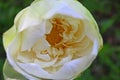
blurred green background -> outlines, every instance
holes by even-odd
[[[96,59],[90,67],[84,72],[83,72],[81,76],[74,80],[120,80],[120,1],[118,0],[79,0],[85,7],[89,9],[90,12],[92,13],[98,24],[104,41],[104,45],[102,50],[99,53]],[[3,32],[4,32],[10,28],[13,24],[15,15],[21,10],[30,4],[33,0],[0,0],[0,80],[3,80],[2,71],[3,66],[6,56],[3,46],[2,42],[2,38]]]

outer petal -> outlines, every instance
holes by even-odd
[[[89,11],[89,10],[86,9],[82,4],[75,0],[65,0],[66,4],[67,2],[68,4],[71,8],[72,9],[77,13],[82,15],[84,18],[85,19],[83,19],[86,30],[85,31],[88,36],[89,37],[94,41],[95,38],[97,38],[99,45],[99,50],[102,48],[103,42],[100,34],[99,33],[98,25],[97,24],[93,17]]]
[[[18,54],[16,54],[19,49],[20,49],[21,41],[20,35],[17,35],[17,37],[15,37],[15,39],[11,42],[6,51],[7,53],[7,58],[10,64],[13,68],[15,70],[24,76],[28,79],[35,80],[39,80],[33,76],[29,75],[28,73],[24,72],[25,71],[21,69],[16,63],[16,55]],[[6,76],[12,73],[8,72],[10,73],[6,74]],[[13,45],[14,45],[14,46],[13,47]],[[6,69],[7,71],[7,68]]]
[[[16,35],[16,29],[14,25],[13,27],[8,30],[8,31],[3,34],[3,42],[5,49],[6,50],[8,46],[12,41],[15,37]]]
[[[78,14],[72,9],[71,8],[67,3],[64,2],[66,1],[60,0],[51,0],[49,3],[49,0],[43,0],[41,1],[38,0],[34,1],[32,5],[29,7],[31,7],[31,11],[35,13],[33,14],[35,14],[40,18],[44,19],[48,19],[52,17],[53,15],[58,14],[62,14],[72,16],[76,18],[83,18],[81,14]]]
[[[20,32],[30,27],[37,26],[39,23],[40,25],[41,20],[38,18],[34,16],[36,15],[31,12],[30,11],[30,7],[28,7],[19,12],[17,16],[15,18],[14,24],[16,27],[18,32]]]

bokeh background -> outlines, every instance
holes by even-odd
[[[74,80],[120,80],[120,0],[79,0],[93,15],[96,20],[98,24],[100,29],[100,33],[101,33],[104,41],[104,45],[103,48],[99,53],[96,59],[93,63],[86,71],[81,74],[81,76]],[[2,71],[3,66],[6,56],[6,54],[3,47],[2,38],[3,33],[7,30],[13,25],[14,19],[14,18],[18,12],[27,6],[31,5],[29,4],[34,0],[0,0],[0,80],[3,80]]]

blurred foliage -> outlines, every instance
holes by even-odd
[[[113,0],[115,1],[109,0],[79,0],[93,15],[97,22],[99,26],[100,30],[101,33],[104,41],[104,45],[102,50],[99,53],[96,59],[91,66],[76,79],[74,80],[119,80],[120,78],[120,42],[120,6],[120,1],[118,0]],[[30,4],[33,0],[0,0],[0,80],[3,80],[2,71],[3,66],[6,56],[3,46],[2,42],[2,38],[3,32],[4,32],[10,28],[13,24],[15,15],[21,10]]]

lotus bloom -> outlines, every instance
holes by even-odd
[[[14,24],[9,30],[4,33],[3,38],[3,43],[6,51],[7,59],[5,63],[3,71],[4,75],[4,78],[7,80],[17,79],[22,80],[40,80],[44,79],[61,80],[70,80],[75,78],[79,75],[87,68],[88,68],[93,61],[96,57],[99,50],[101,49],[102,45],[102,39],[100,35],[98,27],[95,20],[94,19],[90,13],[82,4],[75,0],[35,0],[31,5],[19,12],[17,16],[15,17]]]

